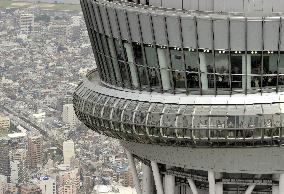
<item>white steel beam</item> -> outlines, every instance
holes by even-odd
[[[245,194],[251,194],[254,189],[256,185],[255,184],[251,184],[253,185],[248,186],[247,191],[246,189]]]
[[[158,164],[156,162],[152,161],[151,160],[151,164],[154,177],[155,184],[156,186],[157,194],[164,194],[163,186],[160,173],[159,171]]]
[[[144,164],[142,164],[143,180],[142,186],[143,194],[154,194],[154,183],[152,169],[148,166]]]
[[[214,172],[212,171],[208,171],[208,175],[209,187],[209,194],[215,194],[215,179]]]
[[[192,192],[192,194],[198,194],[198,192],[195,184],[193,180],[192,179],[188,179],[188,182]]]
[[[165,175],[165,183],[164,188],[165,194],[174,194],[175,192],[175,177],[172,175]]]
[[[280,174],[279,181],[279,194],[284,194],[284,174]]]
[[[137,194],[142,194],[142,193],[139,181],[137,172],[136,167],[134,161],[133,155],[128,151],[126,151],[126,152],[128,159],[133,175],[133,179],[135,187]]]

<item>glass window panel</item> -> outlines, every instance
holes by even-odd
[[[135,59],[135,63],[138,65],[143,66],[144,64],[142,49],[141,45],[138,43],[133,43],[132,45]]]
[[[185,69],[183,62],[183,60],[182,51],[180,50],[176,50],[173,48],[171,48],[170,51],[171,58],[172,68],[174,70],[180,70],[180,71]]]
[[[227,125],[227,107],[225,106],[213,106],[211,111],[210,120],[210,128],[225,128]]]
[[[139,75],[140,82],[143,88],[143,85],[145,89],[148,84],[146,73],[146,67],[145,62],[143,56],[142,47],[140,43],[133,43],[132,46],[133,46],[133,50],[135,59],[135,62],[137,66],[137,70]]]
[[[199,65],[198,56],[197,52],[185,51],[184,52],[185,57],[186,71],[189,72],[198,72],[199,70],[198,71]]]
[[[114,104],[116,103],[117,99],[115,98],[111,98],[106,105],[105,107],[104,105],[103,118],[108,119],[110,118],[111,112],[112,109]]]
[[[117,58],[118,60],[118,64],[120,71],[121,76],[123,79],[124,86],[129,88],[130,87],[132,82],[131,77],[130,75],[129,77],[129,69],[127,64],[125,63],[124,58],[124,47],[121,41],[117,39],[114,39],[116,51]]]
[[[162,104],[152,104],[151,112],[149,113],[148,118],[147,125],[151,125],[148,127],[149,133],[149,135],[158,136],[160,135],[160,127],[159,129],[160,124],[161,114],[163,110],[164,105]]]
[[[231,58],[231,66],[232,82],[232,88],[242,88],[242,79],[243,81],[242,74],[243,73],[242,66],[242,56],[240,55],[232,55]]]
[[[227,54],[223,54],[217,53],[215,54],[215,58],[216,76],[216,87],[219,88],[230,88],[229,77],[229,55]]]
[[[179,107],[176,105],[169,105],[165,108],[164,113],[162,119],[162,126],[169,127],[174,127],[175,125],[176,118],[176,114],[178,110]]]
[[[278,55],[276,54],[270,54],[272,55],[267,55],[263,57],[263,74],[262,87],[271,88],[275,88],[277,84],[277,73],[278,75],[277,66]]]
[[[97,117],[101,117],[101,112],[105,102],[110,98],[107,96],[101,96],[101,98],[100,98],[95,106],[94,112],[94,116]]]
[[[186,72],[187,84],[188,88],[199,88],[199,74],[197,73],[192,73]]]
[[[280,55],[279,70],[278,69],[279,73],[278,71],[279,75],[278,80],[279,88],[282,92],[284,88],[284,54],[281,53]]]
[[[261,67],[262,61],[262,56],[260,55],[251,55],[251,74],[248,73],[248,81],[251,80],[251,87],[256,90],[260,88],[261,84],[261,77],[262,71]],[[249,66],[249,63],[248,64]]]
[[[186,76],[184,71],[173,71],[173,77],[175,88],[185,88],[185,80]]]
[[[148,110],[150,106],[150,103],[139,102],[137,111],[135,112],[134,123],[138,124],[135,126],[136,130],[139,135],[145,135],[146,133],[146,128],[145,128],[147,113],[148,115]]]
[[[146,44],[145,48],[145,52],[147,63],[148,66],[151,67],[158,67],[158,63],[156,49],[153,47],[147,46]]]
[[[121,119],[121,116],[123,109],[124,106],[127,101],[123,99],[120,99],[119,101],[113,109],[113,113],[112,118],[113,121],[119,121],[120,123]]]
[[[123,126],[126,132],[131,133],[133,133],[133,124],[132,126],[133,121],[133,117],[134,111],[138,103],[136,102],[138,101],[131,101],[127,106],[124,111],[123,118],[122,116]]]
[[[148,68],[148,72],[150,81],[150,84],[152,88],[158,88],[159,86],[159,77],[158,79],[159,75],[159,69],[155,68]]]

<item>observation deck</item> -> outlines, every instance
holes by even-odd
[[[216,194],[231,193],[267,193],[280,194],[284,193],[284,38],[284,1],[280,0],[133,0],[125,1],[80,0],[98,69],[90,71],[74,92],[74,108],[78,117],[87,127],[104,135],[118,139],[125,148],[133,174],[137,194],[152,194],[156,188],[157,194],[182,194],[188,192],[176,191],[176,187],[181,188],[186,179],[193,194],[202,193]],[[141,189],[135,165],[134,157],[143,162],[143,188]],[[155,181],[155,189],[152,185]]]

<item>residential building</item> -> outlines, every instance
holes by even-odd
[[[34,22],[34,14],[21,14],[19,20],[20,30],[22,34],[31,34],[33,32]]]
[[[56,180],[51,177],[47,176],[43,176],[45,177],[41,177],[40,180],[40,186],[42,193],[43,194],[57,194],[56,185]]]
[[[64,141],[63,144],[63,150],[64,164],[69,165],[70,165],[71,159],[74,158],[75,158],[75,151],[74,142],[71,140],[67,140],[69,141]]]
[[[43,160],[43,139],[42,135],[32,135],[32,134],[28,136],[28,153],[29,167],[32,168],[36,168],[42,166]]]

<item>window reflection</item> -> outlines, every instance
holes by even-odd
[[[256,90],[260,89],[261,85],[261,80],[262,68],[262,56],[260,55],[254,55],[250,56],[247,56],[251,58],[251,62],[249,65],[249,60],[247,66],[251,66],[251,73],[248,72],[248,75],[247,82],[250,83],[251,87],[251,89]],[[250,87],[247,88],[250,89]]]
[[[231,58],[231,72],[232,82],[231,84],[233,89],[240,89],[242,88],[243,74],[243,70],[242,72],[243,66],[243,56],[241,55],[232,55]]]
[[[229,55],[224,53],[223,54],[219,53],[217,53],[215,54],[215,58],[216,76],[216,84],[217,90],[222,90],[230,88],[229,68]],[[219,88],[221,89],[218,89]]]
[[[269,54],[271,55],[267,55],[263,56],[263,75],[262,86],[264,91],[268,89],[275,89],[277,84],[277,73],[278,75],[277,65],[278,55],[276,54]]]
[[[199,94],[199,91],[203,91],[203,94],[221,94],[240,93],[269,92],[278,90],[283,91],[284,87],[284,54],[279,54],[271,51],[255,52],[249,51],[246,53],[239,51],[234,51],[218,50],[214,51],[201,49],[197,50],[186,48],[183,50],[180,48],[169,48],[147,44],[142,44],[134,42],[130,44],[129,42],[107,37],[98,33],[93,33],[97,40],[94,46],[97,63],[101,79],[112,84],[129,88],[137,88],[141,86],[144,89],[150,89],[155,91],[180,92],[188,92],[194,94]]]
[[[117,55],[118,63],[120,70],[121,75],[123,79],[124,86],[129,88],[131,85],[131,78],[128,73],[129,73],[128,67],[126,63],[125,65],[124,54],[124,47],[121,41],[117,39],[115,39],[115,47]]]
[[[147,69],[146,70],[145,62],[143,56],[142,48],[141,44],[137,43],[133,43],[132,46],[133,46],[133,50],[135,59],[135,62],[137,66],[137,70],[139,75],[141,85],[147,88],[148,84],[146,73]]]
[[[144,47],[145,49],[146,60],[147,66],[150,82],[151,88],[155,90],[156,90],[160,88],[159,77],[158,61],[157,56],[156,49],[150,46],[145,45]]]
[[[173,72],[173,76],[174,84],[175,88],[181,88],[185,89],[186,87],[185,83],[186,83],[185,69],[185,65],[183,61],[182,51],[171,48],[170,52],[171,58],[172,68]]]

